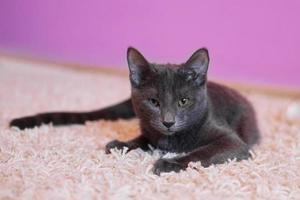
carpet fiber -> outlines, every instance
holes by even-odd
[[[81,72],[69,69],[42,66],[38,64],[26,63],[0,58],[0,199],[300,199],[300,127],[299,112],[300,100],[281,97],[272,97],[253,92],[245,93],[257,110],[259,124],[262,134],[262,143],[253,149],[253,159],[240,162],[231,161],[225,164],[204,168],[198,163],[191,163],[188,169],[180,173],[167,173],[159,177],[151,174],[152,163],[160,157],[160,152],[146,153],[139,149],[127,153],[115,150],[111,155],[105,155],[103,148],[108,141],[115,139],[127,140],[138,134],[139,130],[137,120],[120,120],[116,122],[105,121],[89,122],[83,126],[79,125],[60,127],[54,127],[49,125],[23,131],[13,128],[8,128],[9,121],[13,118],[45,111],[70,110],[90,110],[110,105],[128,97],[130,93],[129,82],[126,77],[88,72]]]

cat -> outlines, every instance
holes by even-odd
[[[60,112],[44,113],[12,120],[9,126],[15,126],[21,129],[30,128],[51,122],[55,125],[74,124],[83,124],[87,121],[102,119],[111,120],[122,118],[127,119],[137,116],[139,120],[141,133],[138,137],[126,142],[115,140],[108,143],[105,148],[106,153],[110,153],[113,148],[122,149],[127,146],[128,151],[139,148],[148,151],[150,145],[164,152],[184,153],[172,158],[161,158],[154,163],[153,172],[158,175],[165,172],[185,170],[190,162],[199,161],[204,168],[214,164],[222,164],[230,159],[243,160],[251,157],[249,151],[253,145],[259,143],[260,135],[254,109],[249,101],[238,92],[230,88],[207,80],[207,73],[210,60],[208,50],[204,48],[198,49],[184,64],[156,64],[148,62],[142,54],[135,48],[129,47],[127,51],[127,58],[129,69],[129,76],[131,84],[131,98],[116,105],[90,112]]]

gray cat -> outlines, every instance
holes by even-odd
[[[55,125],[74,124],[83,124],[87,121],[102,119],[114,120],[120,118],[128,119],[137,116],[140,121],[141,135],[134,139],[126,142],[114,140],[106,145],[106,153],[110,153],[111,149],[116,148],[121,149],[126,146],[129,150],[139,148],[149,151],[149,144],[165,152],[185,153],[185,155],[167,159],[161,158],[154,164],[153,172],[158,175],[163,172],[178,171],[186,169],[190,161],[201,161],[202,166],[207,167],[213,164],[220,164],[235,158],[239,161],[250,157],[249,150],[254,144],[258,143],[260,136],[253,107],[247,100],[236,91],[227,87],[207,81],[207,72],[209,64],[209,57],[207,49],[203,48],[198,50],[184,63],[179,65],[169,64],[164,65],[149,63],[140,52],[130,47],[127,52],[127,57],[130,73],[130,79],[132,91],[131,98],[114,106],[90,112],[60,112],[44,113],[12,120],[9,126],[16,126],[22,129],[29,128],[51,122]]]

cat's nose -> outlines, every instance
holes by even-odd
[[[169,128],[175,124],[176,123],[172,121],[168,122],[170,121],[164,121],[162,122],[165,127]]]

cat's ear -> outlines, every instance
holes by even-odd
[[[185,68],[192,69],[196,74],[201,75],[206,75],[208,69],[209,63],[209,54],[207,49],[205,48],[201,48],[194,52],[192,55],[184,65],[185,65]]]
[[[130,80],[132,84],[134,87],[138,87],[141,83],[147,74],[146,73],[150,70],[150,66],[148,62],[144,57],[139,51],[132,47],[129,47],[127,51],[127,57],[128,65],[130,73]]]

